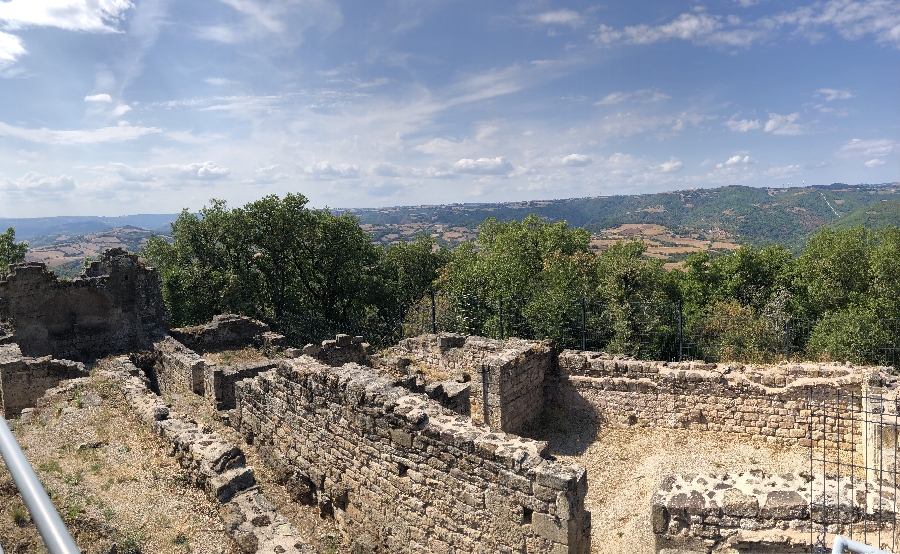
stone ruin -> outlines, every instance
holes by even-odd
[[[6,416],[29,412],[47,390],[85,374],[84,363],[105,358],[102,370],[121,379],[134,410],[165,439],[199,485],[234,516],[227,527],[245,551],[309,551],[294,531],[255,490],[252,468],[244,467],[241,449],[169,414],[161,393],[195,394],[203,398],[258,451],[296,501],[317,506],[323,516],[333,519],[358,552],[535,552],[584,554],[591,551],[591,517],[584,504],[588,483],[585,469],[555,461],[545,443],[526,437],[542,416],[591,418],[601,425],[691,429],[789,445],[832,446],[835,440],[853,441],[851,429],[810,432],[809,388],[850,392],[897,387],[890,369],[823,364],[765,366],[641,361],[598,353],[556,349],[551,341],[497,340],[444,333],[410,338],[376,354],[363,338],[340,335],[319,345],[289,345],[263,323],[226,314],[203,326],[170,330],[155,271],[122,251],[108,251],[77,280],[60,282],[40,264],[17,264],[0,283],[0,403]],[[657,552],[794,552],[807,551],[811,474],[772,475],[749,473],[740,475],[672,476],[665,478],[648,506]],[[246,347],[263,348],[273,354],[266,361],[224,366],[209,361],[202,354]],[[884,435],[886,427],[864,431],[867,436]]]

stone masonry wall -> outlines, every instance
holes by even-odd
[[[344,334],[339,334],[332,340],[324,340],[319,347],[308,343],[300,352],[299,348],[293,352],[297,355],[304,354],[312,357],[327,365],[338,366],[348,363],[356,363],[362,365],[371,365],[368,356],[370,348],[369,344],[364,342],[363,337],[359,336],[354,337]]]
[[[253,442],[269,464],[278,471],[296,499],[317,502],[324,513],[331,513],[351,540],[367,537],[388,552],[545,553],[587,553],[590,549],[590,514],[583,509],[587,485],[585,469],[545,459],[547,444],[490,431],[448,410],[421,394],[413,394],[370,369],[351,363],[336,369],[305,357],[280,361],[277,369],[238,383],[236,422],[246,439]]]
[[[145,371],[151,371],[161,392],[193,392],[202,396],[205,392],[205,375],[208,361],[170,336],[166,336],[153,343],[150,358],[145,364],[140,364]]]
[[[474,423],[488,423],[492,429],[518,434],[541,415],[544,405],[544,381],[553,366],[553,343],[516,339],[500,340],[443,333],[438,335],[427,335],[406,339],[387,351],[386,358],[392,358],[395,366],[412,364],[436,373],[451,376],[457,381],[470,383],[470,414]]]
[[[67,360],[56,360],[48,356],[37,358],[23,356],[17,344],[0,345],[0,412],[6,417],[17,415],[27,408],[33,408],[37,400],[49,389],[55,387],[62,381],[88,375],[83,364]]]
[[[47,356],[84,361],[93,360],[112,353],[124,353],[148,347],[152,337],[158,330],[168,328],[169,316],[163,303],[156,271],[139,263],[136,256],[115,248],[103,253],[100,261],[93,262],[82,277],[71,281],[59,280],[39,262],[10,266],[10,273],[4,277],[0,273],[0,320],[13,330],[14,340],[26,356]]]
[[[809,438],[808,403],[810,386],[822,391],[862,392],[864,382],[878,384],[893,379],[884,368],[859,368],[826,364],[803,364],[762,367],[720,364],[650,362],[619,358],[599,353],[570,351],[560,353],[558,360],[559,372],[554,382],[548,383],[548,404],[611,424],[626,426],[684,428],[761,437],[772,443],[809,445],[812,439],[819,444],[825,439],[832,448],[837,442],[837,428],[829,421],[828,436],[817,430]],[[853,434],[846,427],[840,430],[842,443],[849,444]]]
[[[215,352],[223,350],[244,348],[250,346],[272,346],[279,347],[284,346],[285,337],[281,335],[271,332],[269,325],[249,317],[232,314],[215,315],[212,320],[207,324],[190,327],[172,329],[170,333],[174,338],[189,348],[199,352]]]
[[[860,536],[859,527],[865,524],[872,541],[878,536],[891,537],[895,511],[893,487],[880,487],[876,483],[845,477],[839,482],[832,476],[798,474],[772,475],[757,471],[735,475],[704,475],[666,476],[651,500],[651,522],[656,552],[725,553],[741,552],[799,554],[809,551],[810,530],[817,538],[825,516],[832,532],[850,533],[849,524],[838,530],[836,525],[838,511],[830,507],[825,514],[815,506],[811,515],[809,506],[822,505],[823,494],[829,505],[844,505],[845,511],[841,516],[843,523],[853,522],[855,536]],[[849,519],[846,508],[855,507],[855,516]]]
[[[238,381],[256,376],[260,373],[274,368],[278,363],[273,360],[263,361],[224,367],[212,364],[206,366],[204,371],[205,393],[208,400],[217,410],[230,410],[236,408],[235,393],[235,386]]]
[[[101,367],[101,375],[123,381],[123,392],[129,404],[143,422],[151,427],[169,445],[170,453],[186,471],[191,481],[205,492],[210,501],[221,504],[225,531],[234,539],[236,551],[242,554],[272,554],[281,553],[314,554],[316,549],[304,542],[298,531],[281,515],[276,512],[273,506],[257,488],[253,468],[246,466],[244,453],[237,447],[210,430],[203,428],[193,421],[173,414],[163,400],[151,391],[140,370],[126,357],[105,359]]]

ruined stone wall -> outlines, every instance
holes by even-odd
[[[170,334],[177,340],[189,348],[201,353],[215,352],[232,349],[237,349],[253,346],[257,347],[266,346],[282,347],[286,338],[281,335],[271,332],[269,325],[249,317],[232,314],[215,315],[212,320],[207,324],[190,327],[171,329]]]
[[[775,475],[754,471],[735,475],[704,475],[670,476],[663,478],[660,488],[651,500],[651,519],[655,552],[727,553],[748,552],[772,554],[798,554],[810,551],[811,526],[814,540],[822,528],[823,516],[830,527],[830,532],[836,532],[837,510],[830,508],[824,515],[820,507],[824,495],[830,505],[855,506],[854,517],[850,518],[846,512],[841,516],[844,523],[853,522],[853,536],[861,536],[860,527],[866,524],[871,543],[880,535],[891,545],[895,510],[893,490],[862,479],[845,477],[839,483],[833,476],[794,474]],[[839,532],[850,535],[851,525],[845,525]]]
[[[235,393],[235,386],[238,381],[256,376],[260,373],[274,368],[278,363],[273,360],[263,361],[224,367],[212,364],[205,366],[204,377],[205,382],[204,391],[209,402],[218,410],[230,410],[236,408]]]
[[[24,409],[34,407],[37,400],[49,389],[55,387],[62,381],[88,375],[83,364],[67,360],[56,360],[48,356],[37,358],[23,356],[17,344],[0,345],[0,412],[6,417],[17,415]]]
[[[325,340],[318,346],[311,344],[306,345],[301,351],[298,350],[294,353],[308,355],[327,365],[338,367],[346,363],[356,363],[362,365],[370,365],[369,356],[370,345],[364,342],[363,337],[359,336],[354,337],[344,334],[339,334],[332,340]]]
[[[558,357],[558,374],[548,382],[548,404],[579,417],[594,418],[608,424],[628,426],[682,428],[736,434],[762,438],[772,443],[810,445],[808,412],[809,388],[860,394],[866,381],[880,382],[890,378],[885,368],[858,368],[826,364],[802,364],[762,367],[720,364],[650,362],[625,359],[592,352],[564,351]],[[810,438],[819,444],[825,439],[830,447],[835,447],[840,432],[840,441],[846,445],[854,438],[849,428],[838,429],[835,422],[826,422],[827,437],[820,429]]]
[[[426,373],[436,375],[435,379],[448,377],[459,382],[469,382],[471,389],[469,395],[471,417],[475,423],[487,423],[493,429],[517,434],[540,416],[544,407],[544,380],[553,367],[553,350],[552,343],[517,339],[500,340],[444,333],[405,339],[385,353],[386,362],[398,367],[423,368]]]
[[[0,280],[0,317],[26,356],[48,356],[83,361],[93,360],[112,353],[123,353],[147,347],[157,331],[168,327],[169,317],[162,300],[157,273],[139,263],[136,256],[117,249],[105,252],[99,261],[93,262],[82,277],[71,281],[59,280],[39,262],[10,266],[10,273]]]
[[[153,343],[149,359],[139,364],[145,371],[151,372],[158,385],[160,392],[167,393],[176,393],[193,392],[202,396],[205,394],[205,376],[207,361],[198,354],[170,336],[166,336]]]
[[[350,538],[369,537],[387,552],[556,553],[587,553],[590,548],[590,514],[583,509],[587,485],[585,470],[546,459],[546,444],[490,431],[448,410],[421,394],[413,394],[370,369],[352,363],[339,368],[328,367],[308,357],[280,361],[277,369],[238,383],[236,422],[246,439],[253,442],[266,460],[278,471],[296,499],[317,502],[325,513],[331,513]]]

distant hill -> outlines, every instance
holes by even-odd
[[[834,227],[843,228],[862,226],[872,229],[880,229],[886,226],[896,226],[900,227],[900,200],[882,200],[881,202],[877,202],[861,208],[846,216],[841,218],[833,224]]]
[[[641,195],[578,198],[572,199],[489,204],[461,204],[350,210],[374,234],[397,234],[394,226],[421,227],[426,232],[439,226],[444,228],[473,229],[487,217],[492,216],[502,220],[519,219],[531,213],[550,221],[566,220],[570,226],[584,227],[596,234],[626,224],[661,225],[682,236],[693,236],[700,239],[725,238],[736,242],[757,244],[778,243],[799,248],[808,235],[824,225],[835,223],[849,214],[870,206],[882,204],[882,200],[900,200],[900,183],[873,185],[849,185],[837,183],[829,186],[794,187],[781,189],[729,186],[711,189],[697,189]]]
[[[175,221],[179,214],[139,214],[115,217],[77,216],[65,216],[41,218],[0,218],[0,232],[4,231],[9,227],[15,227],[17,240],[27,240],[32,243],[34,238],[55,235],[82,235],[116,228],[133,227],[154,231],[166,234],[170,231],[169,223]]]

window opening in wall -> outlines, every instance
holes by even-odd
[[[527,507],[523,507],[523,512],[522,523],[523,525],[532,523],[533,509]]]
[[[408,467],[402,463],[398,463],[398,475],[401,477],[407,477]]]

